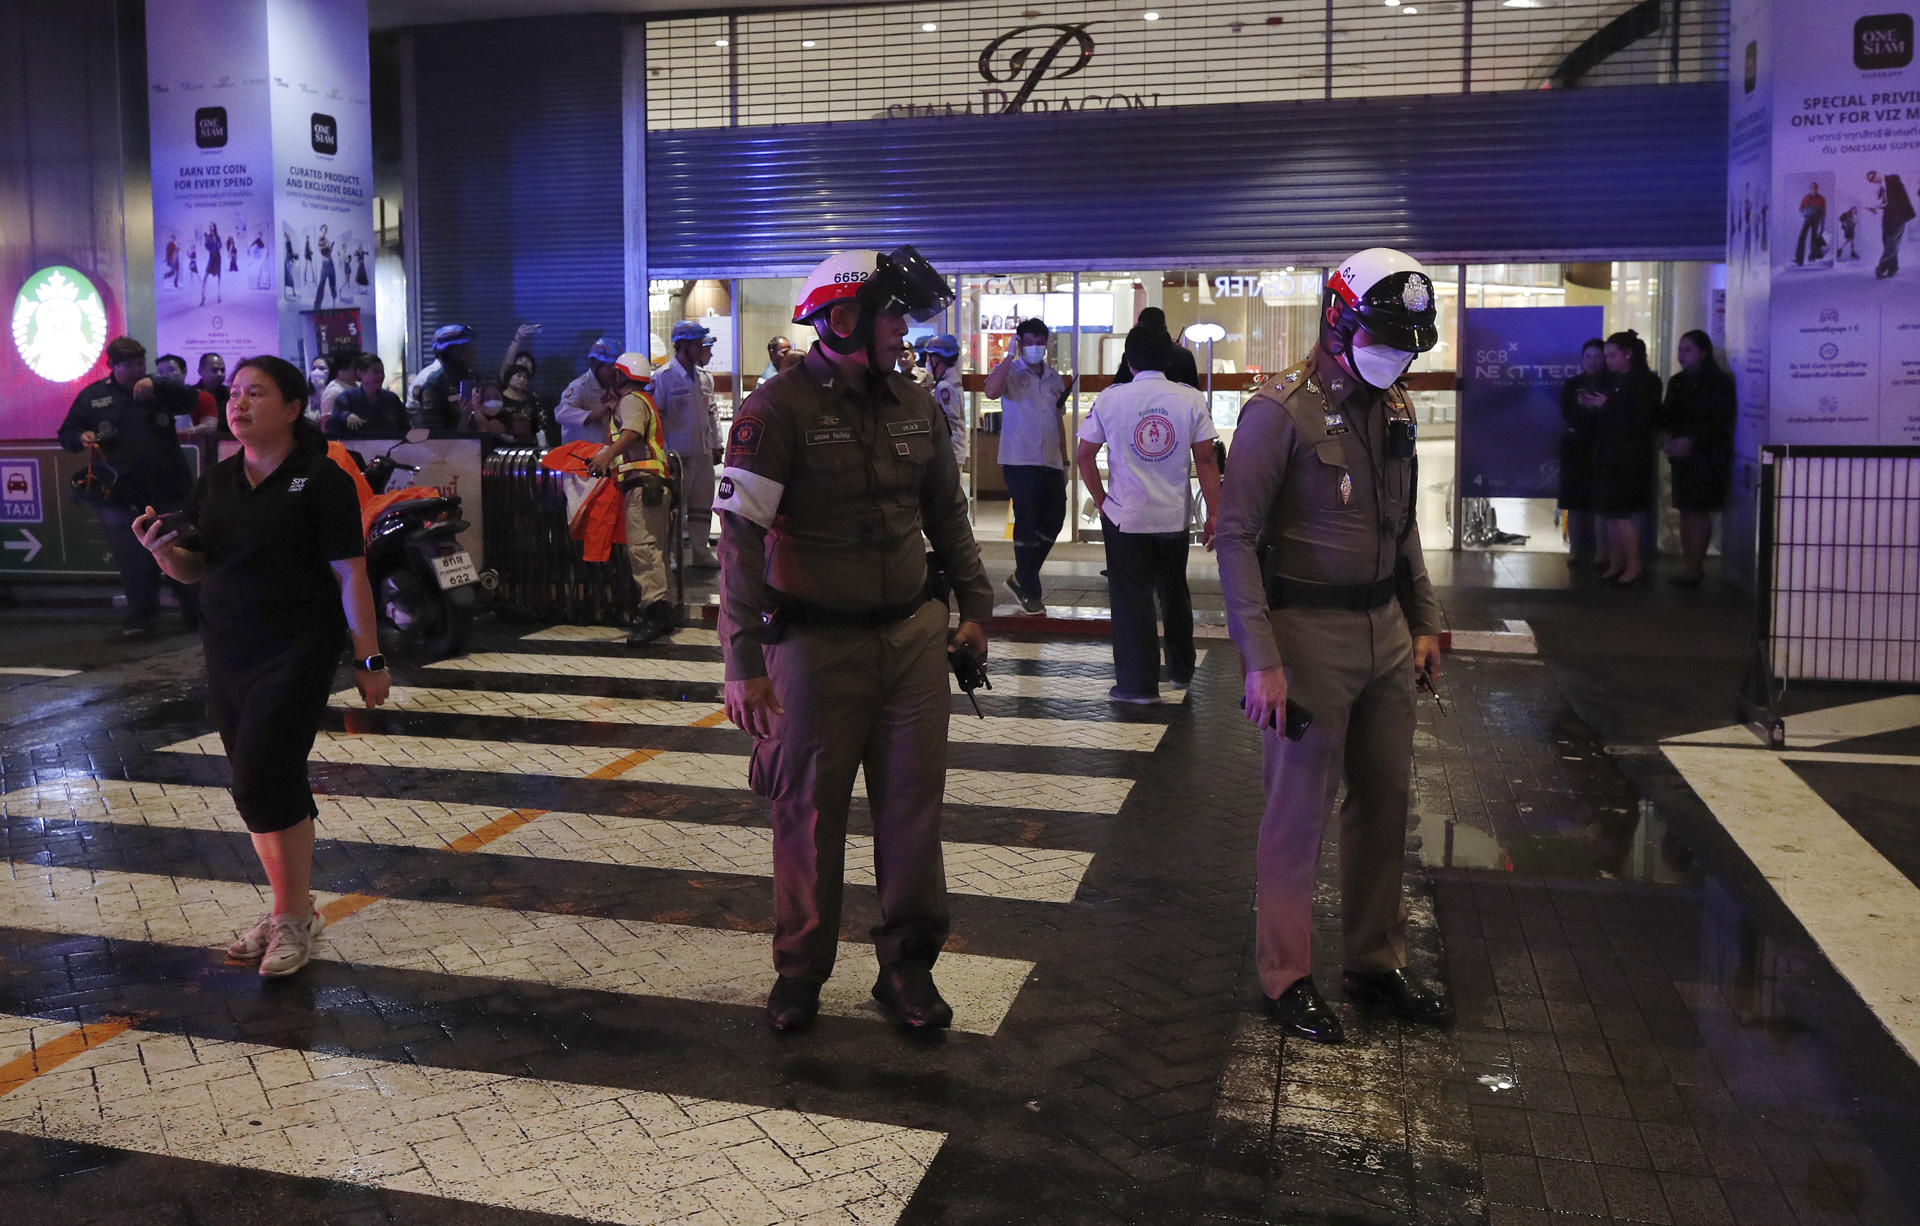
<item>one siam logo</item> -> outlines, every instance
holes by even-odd
[[[197,108],[195,115],[195,139],[197,147],[207,149],[224,147],[228,142],[228,118],[226,108],[219,106]]]
[[[338,134],[337,123],[333,116],[314,112],[311,116],[311,142],[314,152],[330,156],[338,153]]]
[[[1864,17],[1856,22],[1854,28],[1854,61],[1857,68],[1864,70],[1883,70],[1904,68],[1913,61],[1914,23],[1911,14],[1898,13]]]
[[[107,342],[108,321],[100,293],[83,274],[67,266],[51,266],[29,277],[18,292],[12,316],[12,332],[16,349],[27,368],[40,377],[56,383],[72,382],[92,369]]]
[[[978,70],[982,78],[993,84],[1010,84],[1017,80],[1022,82],[1003,108],[1003,113],[1018,113],[1041,82],[1048,79],[1057,80],[1075,75],[1085,69],[1094,54],[1094,44],[1085,23],[1021,26],[997,37],[982,50],[978,60]],[[1004,50],[1008,53],[996,69],[996,58]],[[1052,38],[1027,37],[1052,32]]]

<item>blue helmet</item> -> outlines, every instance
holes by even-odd
[[[677,345],[689,342],[701,344],[710,343],[714,338],[710,331],[700,322],[693,320],[684,320],[675,324],[670,334],[670,344]]]
[[[599,339],[592,344],[587,355],[589,362],[605,363],[610,364],[617,363],[623,353],[620,349],[604,339]]]
[[[919,347],[923,354],[939,355],[951,363],[959,358],[960,347],[956,337],[951,334],[940,334],[923,340]]]
[[[452,324],[440,328],[435,332],[433,340],[433,350],[437,354],[451,348],[472,343],[474,339],[473,329],[463,324]]]

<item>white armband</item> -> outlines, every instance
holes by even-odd
[[[765,529],[772,527],[784,494],[784,484],[736,467],[726,466],[721,471],[713,505],[715,510],[733,512]]]

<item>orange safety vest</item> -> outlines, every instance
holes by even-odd
[[[635,388],[621,397],[620,407],[609,421],[610,442],[615,441],[629,427],[624,424],[628,419],[627,399],[637,397],[645,404],[648,421],[639,454],[622,459],[618,467],[618,475],[623,479],[636,476],[668,477],[669,473],[661,416],[648,392]]]

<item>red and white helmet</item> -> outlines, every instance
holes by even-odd
[[[651,381],[652,367],[646,355],[636,352],[625,352],[613,364],[616,370],[622,377],[635,382],[645,383]]]
[[[1342,333],[1350,335],[1351,325],[1357,323],[1381,342],[1406,352],[1423,353],[1433,348],[1438,340],[1433,285],[1429,274],[1417,260],[1395,249],[1378,247],[1361,250],[1341,263],[1326,284],[1327,305],[1341,307],[1343,318]]]
[[[836,304],[854,299],[863,284],[873,276],[879,265],[880,253],[874,250],[852,250],[833,254],[822,261],[810,272],[801,288],[792,321],[797,324],[809,322]]]

